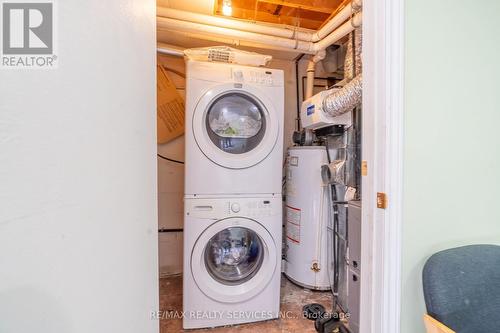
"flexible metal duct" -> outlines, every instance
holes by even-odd
[[[362,74],[360,74],[343,87],[342,89],[336,90],[325,98],[323,102],[323,110],[329,115],[333,117],[339,116],[345,113],[350,111],[360,104],[362,95]]]
[[[362,95],[362,40],[361,29],[359,28],[350,34],[344,67],[345,74],[344,79],[349,82],[340,90],[333,90],[331,94],[326,97],[323,102],[323,110],[329,115],[333,117],[339,116],[352,110],[361,103]]]

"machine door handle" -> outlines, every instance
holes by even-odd
[[[201,205],[197,206],[194,206],[194,210],[199,211],[209,211],[213,210],[213,206],[209,205]]]

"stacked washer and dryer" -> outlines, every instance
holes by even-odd
[[[186,60],[186,143],[183,302],[185,312],[183,326],[187,329],[229,325],[277,318],[279,314],[282,226],[282,169],[283,147],[284,87],[283,71],[259,67],[250,67],[226,63]]]

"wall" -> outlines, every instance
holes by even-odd
[[[500,33],[500,2],[493,0],[474,2],[462,0],[455,1],[407,0],[406,5],[406,74],[404,220],[403,234],[402,333],[423,332],[422,317],[425,311],[422,293],[421,273],[424,262],[432,254],[443,249],[474,243],[500,243],[500,211],[497,206],[500,195],[500,163],[498,127],[500,120],[500,101],[498,97],[498,78],[500,74],[498,37]]]
[[[176,229],[183,228],[183,217],[184,169],[182,165],[163,160],[158,158],[158,192],[159,228],[170,229]],[[296,122],[296,101],[295,68],[294,61],[275,59],[270,63],[269,67],[284,70],[285,76],[285,91],[284,154],[286,154],[286,148],[292,145],[292,136]],[[182,232],[169,232],[167,233],[159,233],[159,254],[160,276],[182,273]],[[177,72],[182,75],[171,72],[166,72],[173,81],[181,95],[185,97],[185,81],[182,76],[185,72],[184,59],[162,55],[158,57],[158,63]],[[165,144],[158,145],[158,153],[164,156],[178,160],[184,161],[184,135],[174,140]]]
[[[183,229],[183,205],[184,183],[184,165],[175,163],[158,158],[158,224],[160,229]],[[159,244],[159,266],[160,276],[182,273],[183,243],[182,232],[165,232],[158,234]],[[167,73],[177,88],[182,97],[185,97],[185,78],[184,80],[185,68],[183,58],[164,56],[158,56],[158,63],[163,65],[165,68],[174,70]],[[158,153],[166,157],[180,161],[184,161],[184,135],[164,144],[158,145]]]
[[[50,332],[59,333],[120,332],[126,333],[158,332],[158,321],[150,319],[149,311],[158,309],[156,166],[155,69],[155,2],[151,0],[57,1],[58,49],[59,68],[52,70],[0,70],[0,333]]]

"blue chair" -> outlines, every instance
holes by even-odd
[[[485,333],[500,333],[500,246],[490,245],[472,245],[447,250],[437,253],[430,257],[423,268],[423,284],[424,296],[428,314],[424,319],[429,332]]]

